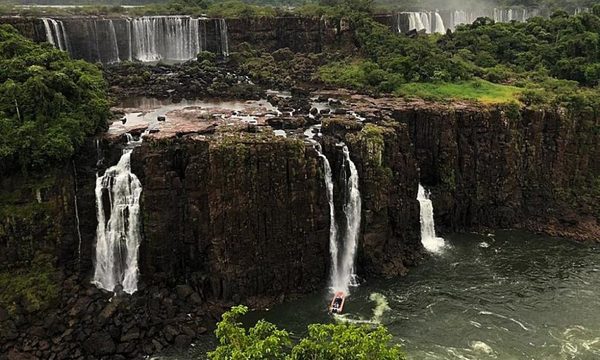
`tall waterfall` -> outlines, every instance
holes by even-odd
[[[128,133],[128,143],[117,165],[113,166],[106,170],[105,175],[97,177],[95,190],[98,222],[97,229],[96,260],[94,277],[92,282],[100,288],[113,291],[117,285],[122,285],[124,291],[132,295],[137,289],[138,267],[138,252],[141,239],[140,226],[140,199],[142,188],[140,181],[131,171],[130,159],[134,146],[139,144]],[[104,212],[108,210],[108,215]]]
[[[346,218],[346,230],[344,238],[344,250],[341,261],[339,272],[338,284],[348,294],[348,285],[353,281],[354,273],[354,262],[358,245],[358,240],[361,221],[361,207],[362,207],[360,194],[358,173],[355,165],[352,161],[347,146],[343,146],[343,151],[345,160],[350,172],[349,176],[346,180],[346,199],[344,207],[344,211]]]
[[[62,21],[46,18],[42,18],[47,40],[56,47],[69,52],[73,56],[90,61],[98,61],[104,63],[112,63],[127,60],[136,60],[144,62],[153,62],[162,60],[173,61],[185,61],[195,58],[200,51],[211,51],[220,53],[224,56],[229,56],[229,42],[227,24],[225,19],[194,18],[190,16],[146,16],[134,18],[105,19],[101,18],[69,19]],[[71,47],[68,40],[70,31],[74,42]],[[209,29],[206,24],[212,24]]]
[[[325,174],[325,184],[327,192],[327,198],[329,203],[330,221],[329,241],[331,261],[330,288],[333,292],[342,291],[348,295],[350,285],[352,285],[354,278],[354,264],[358,242],[361,219],[361,201],[359,189],[359,182],[358,173],[355,165],[352,161],[347,146],[343,146],[344,162],[344,172],[343,177],[345,185],[344,188],[345,196],[343,209],[345,217],[345,226],[343,234],[339,234],[335,215],[334,194],[334,186],[332,178],[332,172],[330,164],[326,156],[322,153],[319,144],[315,147],[319,156],[322,160]],[[345,173],[346,167],[350,170],[347,178]],[[343,235],[340,240],[340,235]]]
[[[325,179],[324,177],[329,206],[330,220],[329,243],[331,262],[331,267],[330,282],[333,286],[337,277],[338,271],[338,257],[337,236],[338,230],[335,216],[334,193],[334,187],[332,177],[332,172],[330,164],[326,156],[322,153],[320,145],[318,143],[315,147],[319,156],[323,162],[324,171]]]
[[[42,18],[45,30],[46,36],[46,40],[51,44],[57,48],[64,51],[70,51],[68,38],[62,21],[52,19],[48,18]]]
[[[436,236],[433,214],[433,204],[429,197],[429,192],[419,183],[417,199],[420,204],[421,241],[428,252],[436,253],[440,252],[444,245],[444,239]]]

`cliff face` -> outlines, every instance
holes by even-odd
[[[352,104],[368,121],[360,124],[351,116],[335,116],[323,121],[323,150],[331,162],[336,184],[336,205],[342,215],[342,152],[336,144],[345,142],[358,169],[363,206],[357,270],[362,274],[401,274],[420,257],[417,185],[419,181],[432,192],[437,228],[442,232],[487,228],[521,228],[585,240],[599,239],[598,179],[600,175],[598,118],[591,114],[569,114],[552,110],[534,110],[454,104],[406,103],[396,99],[352,99]],[[238,300],[263,296],[270,297],[313,290],[325,285],[330,261],[328,249],[329,218],[322,166],[312,145],[290,138],[247,135],[238,137],[206,138],[196,135],[149,138],[132,154],[132,167],[142,183],[143,240],[140,251],[141,280],[150,283],[157,279],[194,284],[205,298]],[[0,263],[3,269],[25,266],[38,250],[48,249],[59,259],[59,265],[89,273],[92,269],[95,245],[96,214],[94,190],[97,159],[103,159],[100,169],[116,163],[120,154],[119,142],[103,141],[97,150],[91,140],[74,162],[49,174],[44,180],[35,181],[19,176],[2,177],[2,217],[0,221]]]
[[[340,47],[351,43],[348,29],[343,27],[341,23],[318,18],[306,17],[257,17],[231,18],[226,20],[201,18],[193,22],[187,17],[159,17],[141,18],[77,16],[55,18],[59,24],[48,23],[54,41],[64,43],[61,48],[69,52],[72,57],[92,62],[111,63],[128,60],[155,61],[162,59],[168,61],[180,61],[194,58],[199,51],[208,51],[221,54],[239,49],[245,42],[255,48],[267,51],[288,48],[295,52],[309,53],[319,53],[327,49]],[[0,17],[0,24],[12,24],[23,35],[37,42],[47,41],[46,26],[42,18],[26,17]]]
[[[513,108],[445,107],[425,108],[421,107],[401,107],[394,111],[393,118],[408,125],[421,171],[421,182],[433,192],[436,222],[447,231],[464,230],[481,227],[502,228],[519,227],[560,236],[596,241],[600,238],[599,224],[600,212],[598,205],[600,168],[599,121],[597,115],[588,113],[571,113],[548,109],[519,111]]]
[[[395,124],[384,118],[377,118],[376,124],[372,123],[366,125],[358,124],[355,118],[351,117],[343,120],[333,119],[323,121],[323,150],[331,162],[337,189],[343,188],[343,179],[340,179],[343,158],[338,143],[343,142],[348,146],[352,159],[356,166],[359,176],[362,206],[361,236],[359,242],[358,268],[362,273],[381,274],[390,276],[403,274],[407,271],[407,267],[415,264],[421,255],[421,247],[419,233],[419,209],[416,197],[418,182],[418,169],[416,159],[413,154],[407,126],[403,124]],[[344,194],[338,191],[337,195],[339,204],[343,203]],[[343,213],[340,205],[338,213]]]
[[[144,241],[141,271],[147,278],[159,273],[178,276],[198,284],[213,297],[237,300],[257,295],[272,296],[305,291],[322,285],[328,264],[328,209],[320,175],[321,170],[315,152],[300,141],[272,138],[266,141],[249,139],[225,139],[216,141],[188,138],[180,140],[150,140],[137,149],[133,159],[134,171],[138,173],[143,184]]]

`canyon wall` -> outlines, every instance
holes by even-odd
[[[223,55],[239,49],[246,43],[257,49],[272,51],[283,48],[288,48],[295,52],[317,53],[352,43],[349,38],[343,38],[348,31],[339,23],[316,17],[257,17],[221,19],[213,18],[195,18],[188,16],[113,17],[79,16],[66,16],[53,18],[17,17],[0,17],[0,24],[12,24],[23,35],[37,42],[49,41],[62,50],[69,52],[72,57],[92,62],[111,63],[129,60],[136,60],[148,62],[165,61],[169,62],[193,59],[199,51],[207,51]]]
[[[113,16],[59,16],[51,18],[35,17],[0,17],[0,24],[8,23],[14,26],[25,36],[37,42],[49,41],[62,50],[68,51],[72,57],[93,62],[110,63],[129,60],[136,60],[148,62],[189,60],[202,50],[225,55],[240,48],[245,42],[254,48],[272,52],[278,49],[288,48],[295,52],[315,53],[352,46],[353,40],[346,21],[336,21],[322,17],[282,16],[276,17],[243,17],[223,19],[213,18],[198,18],[180,15],[133,17]],[[474,22],[478,17],[486,16],[500,22],[524,21],[530,17],[547,14],[535,9],[485,9],[481,10],[430,11],[374,14],[373,18],[396,32],[420,31],[445,33],[447,29],[454,30],[457,25]]]
[[[419,181],[432,192],[437,227],[443,232],[489,228],[521,228],[585,240],[598,240],[600,156],[598,117],[590,113],[569,114],[553,110],[536,110],[468,105],[441,105],[385,99],[371,110],[358,106],[368,119],[366,126],[349,119],[326,119],[323,124],[323,151],[331,161],[335,181],[340,183],[342,155],[337,143],[346,142],[359,173],[363,212],[358,262],[360,274],[401,274],[420,257],[417,187]],[[146,141],[132,153],[132,167],[142,183],[143,240],[140,255],[141,279],[151,284],[154,278],[167,278],[173,283],[193,283],[207,298],[240,299],[310,291],[324,286],[328,271],[328,208],[323,181],[322,166],[313,147],[298,140],[275,137],[265,138],[249,136],[219,140],[187,136]],[[2,218],[0,222],[1,269],[20,267],[31,261],[36,251],[49,249],[58,259],[58,265],[90,273],[94,258],[96,219],[94,187],[96,172],[116,163],[120,154],[120,142],[101,141],[97,150],[92,140],[79,154],[74,163],[52,172],[40,181],[18,175],[2,177]]]
[[[247,135],[239,138],[207,139],[197,136],[148,139],[132,154],[132,169],[142,183],[143,239],[140,250],[140,280],[148,284],[165,279],[169,284],[190,283],[206,298],[240,301],[274,300],[283,295],[312,291],[325,286],[329,268],[329,210],[325,189],[322,165],[313,146],[301,140]],[[327,132],[325,147],[337,178],[341,177],[340,152],[333,144],[341,140],[347,141],[359,172],[364,214],[361,233],[358,271],[362,274],[398,275],[406,272],[407,267],[415,263],[421,252],[418,235],[417,168],[405,125],[379,128],[372,134],[359,127],[352,132]],[[91,140],[73,164],[47,177],[39,205],[34,191],[24,198],[12,199],[3,204],[5,216],[0,223],[0,240],[3,268],[22,266],[30,262],[37,251],[49,251],[58,258],[58,264],[86,275],[91,273],[94,258],[96,219],[94,188],[96,173],[117,162],[122,142],[115,139],[99,141],[97,150]],[[2,195],[8,199],[9,192],[22,192],[18,177],[8,177],[2,181],[15,184]],[[10,210],[19,203],[25,208],[41,206],[44,213]]]
[[[484,227],[495,228],[518,227],[554,235],[594,241],[600,239],[600,209],[598,201],[600,197],[600,120],[597,114],[587,111],[569,112],[563,109],[519,109],[510,106],[504,107],[465,106],[443,107],[408,107],[395,108],[393,118],[408,125],[421,172],[421,182],[432,191],[437,225],[446,231],[466,230]]]

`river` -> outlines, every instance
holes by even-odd
[[[382,322],[394,336],[394,340],[402,344],[410,359],[600,359],[600,246],[588,245],[515,231],[499,231],[492,234],[454,234],[446,238],[447,247],[438,255],[432,256],[405,277],[388,280],[371,280],[352,290],[352,296],[347,299],[345,320]],[[263,317],[301,337],[308,323],[335,321],[326,313],[327,294],[310,295],[275,307],[269,311],[253,312],[246,321],[250,323]],[[372,318],[375,309],[383,312],[379,320]],[[372,297],[373,293],[380,293],[383,297]]]

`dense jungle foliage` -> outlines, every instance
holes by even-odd
[[[218,325],[215,333],[219,341],[217,349],[208,354],[209,359],[256,360],[264,359],[281,360],[308,360],[312,359],[327,360],[343,359],[348,360],[376,359],[383,360],[402,360],[406,358],[399,345],[390,345],[391,336],[385,328],[381,326],[374,328],[364,325],[330,324],[309,324],[308,335],[297,342],[293,342],[290,335],[287,331],[278,329],[274,324],[261,320],[253,327],[247,330],[237,319],[249,310],[244,306],[236,306],[222,316],[222,320]]]
[[[592,12],[571,16],[564,12],[556,12],[549,18],[535,17],[523,23],[496,23],[486,18],[481,18],[471,25],[460,26],[454,31],[444,35],[410,36],[399,36],[362,13],[356,12],[350,18],[362,55],[324,66],[320,70],[320,78],[328,83],[373,92],[394,92],[398,95],[414,94],[435,99],[454,98],[481,99],[481,95],[490,102],[503,102],[512,98],[528,104],[541,103],[564,103],[570,106],[598,105],[600,72],[600,5],[596,5]]]
[[[106,121],[109,115],[109,107],[106,90],[106,85],[101,72],[95,65],[81,61],[72,61],[66,53],[58,50],[48,44],[36,44],[20,35],[12,27],[4,25],[0,27],[0,175],[8,170],[39,171],[70,158],[85,137],[106,126]]]

